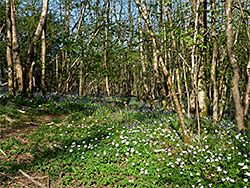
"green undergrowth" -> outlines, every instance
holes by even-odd
[[[159,109],[152,111],[144,104],[133,98],[108,98],[101,96],[88,96],[83,98],[71,96],[52,96],[38,97],[24,102],[18,98],[11,102],[19,107],[26,106],[30,107],[26,112],[32,112],[37,109],[36,113],[52,113],[56,115],[62,112],[66,114],[65,118],[57,121],[39,125],[36,130],[27,134],[19,134],[17,138],[12,137],[0,140],[0,149],[5,152],[7,156],[5,160],[0,160],[0,171],[13,176],[17,175],[19,168],[28,173],[34,173],[42,175],[49,175],[50,180],[55,187],[156,187],[250,187],[250,157],[250,141],[249,131],[245,133],[238,133],[235,122],[231,117],[226,117],[216,125],[212,124],[211,118],[202,118],[201,123],[201,145],[198,145],[197,131],[194,118],[190,116],[185,117],[190,138],[189,143],[184,144],[181,138],[181,127],[177,116],[173,113],[164,111]],[[7,182],[7,177],[2,177],[2,181]],[[125,99],[129,107],[123,106]],[[21,162],[16,159],[23,155]],[[45,110],[39,112],[39,108]],[[0,113],[6,113],[3,109]]]

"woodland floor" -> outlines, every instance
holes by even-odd
[[[185,118],[190,136],[188,144],[183,142],[180,124],[176,115],[172,110],[164,111],[158,106],[157,110],[153,111],[145,104],[135,98],[115,97],[111,99],[104,96],[75,97],[71,96],[56,96],[52,95],[44,97],[37,96],[33,99],[16,98],[11,100],[3,97],[0,101],[0,187],[27,187],[31,188],[36,187],[123,187],[165,187],[169,188],[178,187],[250,187],[250,163],[249,159],[250,151],[250,131],[243,134],[238,132],[234,117],[228,112],[222,120],[215,127],[211,117],[201,118],[201,145],[198,141],[195,117],[189,114]],[[125,102],[129,106],[124,106]]]
[[[49,114],[38,116],[33,115],[29,114],[29,116],[23,116],[21,121],[17,119],[13,119],[7,116],[3,117],[5,120],[0,123],[0,140],[4,140],[10,138],[15,138],[21,142],[21,144],[30,144],[30,141],[26,139],[24,135],[26,135],[32,132],[35,132],[40,124],[48,124],[48,125],[56,120],[60,121],[65,120],[66,114],[54,115],[49,115]],[[11,185],[8,187],[40,187],[35,183],[31,181],[35,180],[39,180],[39,182],[43,182],[48,187],[56,187],[56,183],[54,181],[54,185],[50,185],[49,175],[42,175],[30,172],[28,174],[31,178],[27,177],[20,173],[15,173],[15,177],[0,171],[0,188],[3,184],[7,185]],[[27,154],[23,154],[19,153],[9,155],[8,153],[3,154],[5,155],[0,155],[0,161],[2,160],[11,161],[15,162],[20,165],[31,162],[31,156]],[[1,181],[6,181],[2,183]]]

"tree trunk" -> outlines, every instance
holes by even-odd
[[[19,42],[17,34],[16,21],[15,9],[14,2],[15,1],[11,0],[12,1],[11,8],[11,13],[12,31],[12,45],[13,61],[15,65],[15,70],[16,74],[17,84],[18,93],[24,94],[24,89],[23,85],[24,83],[23,74],[23,70],[20,57],[19,48]]]
[[[230,64],[231,64],[233,72],[233,77],[231,81],[231,87],[235,109],[235,116],[237,123],[237,127],[239,131],[243,131],[245,130],[247,126],[247,122],[244,122],[244,110],[243,108],[239,90],[240,71],[239,66],[237,61],[233,43],[234,39],[233,28],[233,21],[232,12],[233,4],[233,0],[226,0],[226,37],[227,41],[226,42],[227,46],[227,50]]]
[[[171,78],[165,65],[162,56],[161,58],[161,54],[157,48],[157,46],[154,31],[153,33],[152,27],[150,23],[149,16],[146,5],[145,0],[142,1],[143,8],[142,9],[141,4],[138,0],[134,0],[143,18],[146,23],[147,28],[149,33],[151,37],[152,42],[152,46],[155,51],[156,55],[159,57],[159,61],[161,64],[163,71],[163,72],[167,79],[168,87],[170,88],[171,94],[175,103],[178,115],[179,116],[182,130],[184,141],[186,144],[188,137],[185,123],[184,118],[180,104],[173,84]]]
[[[180,65],[179,65],[177,60],[176,57],[173,57],[173,62],[175,68],[176,66],[175,74],[176,72],[177,89],[178,89],[179,99],[181,105],[184,111],[184,105],[182,101],[182,92],[181,88],[180,73],[179,69]],[[167,15],[169,23],[169,25],[171,32],[170,32],[172,40],[173,48],[174,50],[172,51],[177,51],[176,38],[175,40],[174,30],[174,26],[171,14],[170,5],[170,4],[169,0],[167,2]],[[164,10],[164,8],[166,7],[162,6]],[[172,75],[174,76],[174,72]]]
[[[45,79],[46,62],[46,42],[45,40],[46,36],[45,29],[47,27],[44,27],[44,29],[43,29],[41,38],[42,40],[41,56],[42,64],[41,80],[41,95],[44,96],[46,95],[46,90],[45,81],[46,77]]]
[[[15,94],[14,87],[14,83],[13,68],[12,51],[12,31],[11,14],[11,4],[10,0],[6,0],[6,13],[7,31],[7,42],[8,40],[6,54],[7,58],[8,72],[8,93],[9,97],[13,98]]]
[[[207,33],[206,35],[207,27],[207,0],[200,0],[200,7],[201,13],[199,17],[199,33],[202,35],[202,39],[200,41],[202,46],[198,48],[199,50],[199,57],[200,65],[196,65],[198,69],[199,66],[198,77],[198,98],[200,114],[201,116],[206,117],[208,116],[207,107],[207,94],[206,79],[205,66],[206,68],[207,54],[206,48],[207,44]]]
[[[244,26],[245,24],[248,40],[248,52],[249,56],[248,63],[246,68],[246,72],[247,80],[246,89],[244,99],[244,118],[246,126],[248,126],[248,118],[249,102],[250,85],[250,37],[249,24],[247,24],[243,11],[243,9],[240,1],[238,0],[239,8],[240,6],[241,16],[243,20]]]
[[[108,53],[108,35],[109,19],[109,14],[107,11],[107,21],[105,29],[104,47],[104,57],[105,69],[108,70],[108,57],[107,59]],[[107,96],[110,97],[109,81],[108,71],[107,73],[106,71],[105,80],[106,88]],[[108,10],[107,10],[108,12],[110,8],[110,4],[109,0],[108,1]]]
[[[213,45],[212,56],[211,75],[211,78],[213,86],[213,100],[212,104],[213,108],[213,121],[215,124],[218,120],[218,89],[216,75],[216,71],[218,54],[218,50],[216,34],[216,7],[215,0],[211,0],[212,21],[211,25],[212,27],[212,41]]]
[[[49,0],[43,0],[42,12],[41,13],[40,20],[35,33],[28,52],[28,68],[26,74],[27,75],[26,77],[28,82],[28,86],[27,91],[28,96],[32,97],[33,95],[33,75],[37,53],[37,43],[38,41],[41,37],[43,28],[44,28],[46,18],[47,14]]]
[[[56,71],[55,69],[56,73],[56,93],[59,94],[59,84],[60,86],[59,79],[59,67],[58,58],[58,54],[56,54]]]

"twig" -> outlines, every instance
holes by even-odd
[[[39,182],[35,180],[27,174],[20,169],[18,171],[23,175],[29,179],[35,184],[41,187],[46,188],[46,186],[45,186]]]
[[[5,152],[1,149],[0,148],[1,154],[2,152],[4,156],[5,155],[6,156]]]
[[[26,188],[30,188],[21,182],[16,182]]]
[[[74,112],[76,113],[73,113],[67,116],[66,117],[59,125],[56,126],[62,126],[67,119],[71,116],[77,114],[79,112]]]
[[[2,172],[0,172],[1,175],[2,173],[2,175],[7,177],[13,180],[18,179],[17,177],[12,177]]]

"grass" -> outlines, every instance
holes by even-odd
[[[34,186],[31,182],[25,181],[17,170],[20,169],[34,177],[48,177],[38,180],[44,184],[48,184],[45,179],[49,179],[50,187],[156,187],[250,187],[250,139],[249,132],[243,133],[237,132],[236,124],[232,117],[228,116],[216,125],[212,124],[211,118],[202,118],[202,138],[201,145],[196,144],[198,143],[194,117],[186,116],[190,138],[189,144],[184,144],[181,138],[181,128],[178,118],[174,113],[161,110],[152,111],[144,104],[132,98],[126,109],[123,105],[121,98],[111,99],[101,96],[88,96],[83,98],[71,96],[56,96],[52,95],[45,97],[37,96],[33,100],[16,98],[2,104],[0,114],[12,113],[17,115],[10,117],[22,119],[25,114],[33,114],[26,118],[35,119],[45,114],[51,114],[55,117],[64,114],[63,119],[55,119],[49,122],[39,124],[34,130],[0,140],[0,148],[6,155],[0,155],[0,181],[3,187],[12,187],[24,184]],[[23,109],[24,105],[26,110],[24,114],[18,111],[18,108]],[[10,102],[15,106],[7,107]],[[14,126],[12,121],[8,126]]]

